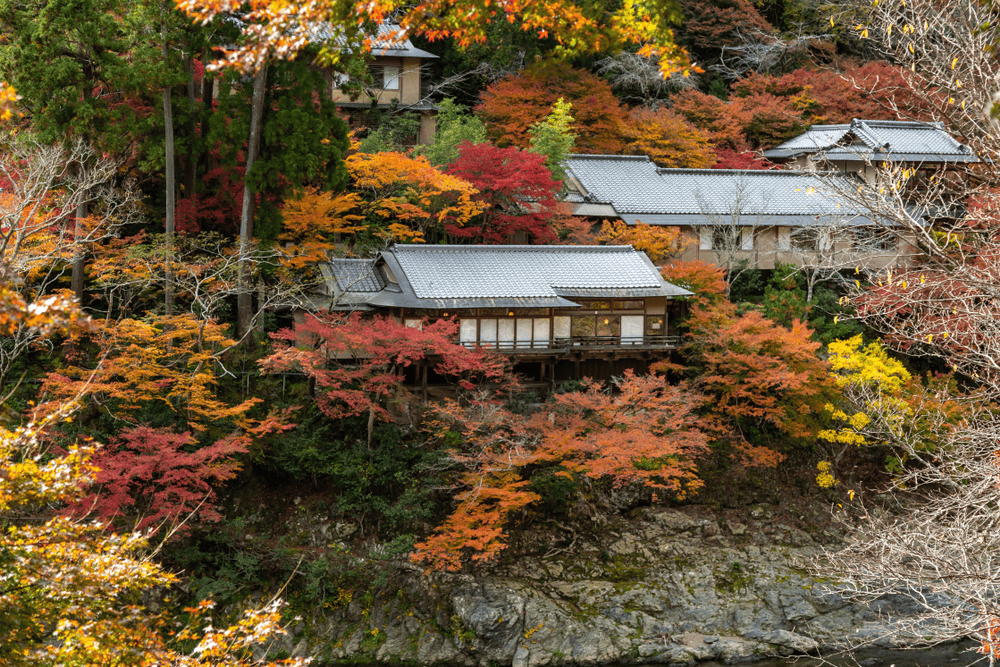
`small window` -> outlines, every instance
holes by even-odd
[[[612,301],[612,308],[615,310],[644,310],[644,301],[640,300],[623,300],[621,301]]]
[[[400,68],[397,66],[385,66],[383,69],[383,83],[382,88],[385,90],[399,90],[400,84]]]
[[[816,252],[819,248],[819,235],[818,230],[811,228],[798,228],[792,230],[790,235],[791,247],[795,250],[801,252]]]
[[[400,68],[397,66],[371,65],[368,70],[372,79],[371,88],[378,90],[398,90],[400,79]]]

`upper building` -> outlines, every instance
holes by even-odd
[[[873,168],[887,164],[896,164],[925,169],[955,168],[962,165],[979,161],[970,148],[954,139],[945,129],[943,123],[927,123],[910,121],[868,120],[853,119],[849,124],[827,125],[814,125],[806,132],[764,152],[764,156],[773,162],[787,164],[789,168],[808,171],[829,170],[862,175],[871,183],[874,179]]]
[[[856,190],[857,184],[841,174],[775,170],[659,169],[647,156],[569,155],[566,162],[568,200],[575,215],[679,228],[688,244],[681,259],[698,259],[721,265],[732,263],[735,255],[759,268],[773,268],[776,262],[802,264],[823,255],[823,263],[856,266],[860,248],[865,251],[865,265],[874,268],[903,261],[911,249],[895,243],[893,234],[880,234],[879,225],[864,212],[854,210],[837,191]]]
[[[346,118],[353,127],[361,122],[362,112],[374,107],[416,113],[421,119],[416,143],[426,144],[432,140],[436,127],[437,106],[424,101],[426,86],[423,65],[439,56],[415,47],[409,38],[400,37],[398,25],[384,23],[379,25],[378,34],[371,38],[371,61],[368,68],[373,82],[367,85],[362,96],[354,101],[340,90],[340,84],[344,83],[344,75],[330,75],[331,98],[343,112]],[[339,37],[330,27],[324,26],[314,30],[316,40],[337,42]]]

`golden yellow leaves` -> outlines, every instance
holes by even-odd
[[[829,471],[831,466],[830,462],[826,461],[821,461],[817,463],[817,470],[820,471],[816,478],[817,484],[822,488],[831,488],[837,484],[838,482]]]
[[[0,122],[8,122],[14,118],[15,112],[18,116],[22,115],[14,110],[14,105],[20,97],[16,92],[16,90],[5,82],[0,82]]]

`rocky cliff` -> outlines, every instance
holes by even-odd
[[[302,621],[272,650],[315,658],[320,663],[361,662],[531,667],[550,664],[595,665],[642,663],[684,665],[707,660],[738,662],[794,653],[814,653],[819,649],[882,636],[884,630],[870,611],[831,593],[805,569],[819,551],[818,542],[834,542],[837,536],[813,527],[812,534],[786,523],[767,506],[754,506],[737,521],[696,506],[680,509],[645,508],[631,512],[628,519],[603,520],[586,528],[561,526],[529,531],[532,540],[513,545],[504,563],[484,575],[428,575],[405,568],[395,576],[390,592],[355,600]]]

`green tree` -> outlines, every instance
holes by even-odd
[[[528,131],[530,138],[530,146],[529,151],[546,157],[545,163],[551,172],[555,180],[562,181],[565,176],[563,165],[567,155],[571,152],[576,139],[576,134],[571,130],[574,119],[571,114],[572,104],[561,97],[556,100],[549,115],[544,119],[533,124]]]
[[[450,98],[439,103],[439,112],[437,118],[437,130],[431,143],[414,149],[415,154],[424,155],[433,166],[446,167],[455,161],[459,155],[459,147],[462,143],[479,144],[487,142],[485,125],[480,119],[468,113],[466,109]]]

